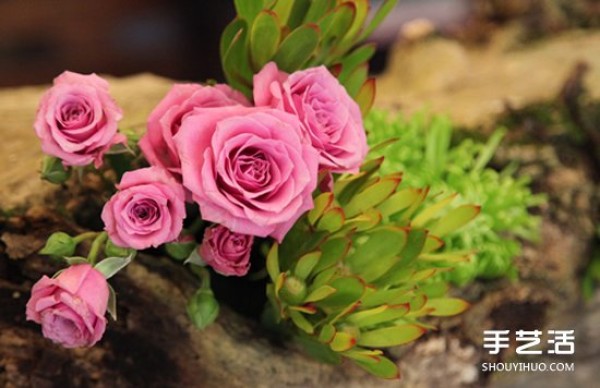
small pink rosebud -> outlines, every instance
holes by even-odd
[[[253,242],[253,236],[233,232],[221,225],[216,225],[205,230],[202,244],[199,248],[199,254],[206,264],[210,266],[217,272],[226,276],[243,276],[247,274],[250,266],[250,254]]]
[[[70,267],[61,272],[55,279],[44,276],[32,287],[31,297],[26,306],[26,312],[27,320],[31,320],[42,325],[42,332],[45,337],[67,348],[86,347],[92,346],[101,339],[106,327],[106,320],[105,316],[109,297],[109,290],[107,282],[103,275],[89,264],[78,264]]]

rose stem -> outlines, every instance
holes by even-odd
[[[95,237],[100,233],[91,231],[89,232],[85,232],[78,235],[73,238],[73,241],[76,243],[74,244],[78,244],[87,239],[90,239]]]
[[[88,255],[88,261],[93,265],[95,264],[99,251],[100,247],[104,244],[108,237],[106,232],[102,232],[97,236],[93,242]]]

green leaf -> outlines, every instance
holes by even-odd
[[[413,324],[404,324],[396,326],[377,329],[371,331],[363,332],[358,340],[358,345],[362,346],[379,348],[382,347],[388,347],[401,345],[415,340],[422,336],[426,331],[421,327]]]
[[[399,265],[399,257],[395,254],[404,248],[407,243],[409,232],[405,229],[400,229],[401,233],[398,234],[395,240],[388,242],[394,246],[394,254],[390,255],[383,255],[379,257],[370,264],[361,270],[360,274],[366,282],[371,282],[379,278],[396,266]]]
[[[107,283],[109,291],[109,297],[107,305],[107,311],[114,321],[118,320],[117,319],[117,310],[116,293],[112,286],[111,285]]]
[[[238,18],[234,18],[226,27],[223,32],[221,36],[220,43],[220,57],[223,65],[223,61],[227,52],[231,46],[233,40],[247,24],[244,20]]]
[[[326,240],[321,246],[321,257],[314,269],[314,272],[319,272],[336,264],[337,263],[342,261],[346,256],[351,247],[352,241],[347,237],[342,237]]]
[[[270,11],[266,10],[260,12],[253,23],[250,35],[250,50],[253,67],[256,71],[260,70],[275,54],[278,48],[281,37],[281,31],[277,15]]]
[[[378,209],[384,217],[388,217],[397,213],[409,207],[413,204],[420,198],[422,194],[422,189],[408,188],[399,191],[394,194],[378,206]]]
[[[292,31],[282,42],[274,58],[280,70],[290,73],[302,68],[303,64],[311,57],[318,45],[320,33],[319,29],[316,25],[310,24],[305,24]]]
[[[75,252],[77,244],[75,240],[71,236],[66,233],[62,232],[56,232],[49,236],[45,246],[38,252],[43,255],[64,256],[72,256]]]
[[[119,257],[125,257],[131,254],[134,250],[132,249],[120,247],[116,245],[109,239],[107,239],[104,250],[105,256],[106,257],[116,256]]]
[[[368,77],[368,64],[366,63],[356,67],[342,83],[346,89],[347,93],[352,97],[355,98],[363,85],[367,81]]]
[[[86,258],[77,256],[73,257],[64,257],[64,259],[67,263],[67,264],[71,266],[72,265],[85,264],[89,264],[89,262]]]
[[[309,334],[313,334],[314,332],[314,328],[312,325],[300,312],[292,310],[289,310],[288,312],[291,319],[297,327],[298,327],[305,332]]]
[[[308,294],[304,301],[305,303],[316,302],[324,299],[338,291],[336,289],[332,287],[327,285],[323,285]]]
[[[406,297],[410,290],[402,288],[394,288],[392,289],[378,289],[374,291],[369,292],[367,291],[361,300],[361,308],[366,309],[376,307],[384,304],[395,305],[400,304]]]
[[[312,282],[311,288],[315,289],[324,285],[328,283],[337,272],[338,268],[334,266],[321,271],[315,278]]]
[[[365,117],[368,113],[372,107],[374,103],[376,92],[376,82],[374,78],[369,78],[361,87],[355,99],[360,108],[362,116]]]
[[[331,350],[330,346],[317,342],[311,337],[307,335],[301,335],[294,338],[306,351],[310,356],[319,361],[324,363],[333,364],[337,365],[341,363],[341,356],[337,353]]]
[[[355,346],[357,342],[355,338],[351,334],[341,331],[335,333],[333,340],[329,344],[332,350],[339,352],[347,351],[348,350]]]
[[[315,23],[319,21],[326,13],[334,8],[337,0],[312,0],[309,8],[305,16],[304,21],[306,23]]]
[[[374,183],[353,197],[344,208],[344,211],[347,217],[352,217],[370,208],[375,207],[381,203],[393,194],[398,186],[402,178],[401,174],[383,176]]]
[[[287,22],[288,27],[293,30],[303,23],[305,17],[311,5],[311,0],[293,0],[293,7],[290,12]],[[291,3],[291,1],[287,0],[282,0],[282,1]]]
[[[327,324],[324,324],[319,334],[319,341],[323,342],[324,343],[330,343],[333,339],[337,331],[335,327],[331,324],[325,323]]]
[[[317,303],[321,308],[333,310],[346,307],[353,304],[361,298],[365,289],[364,283],[358,277],[343,277],[332,280],[329,284],[332,288],[336,289],[335,293],[325,299]]]
[[[361,311],[347,317],[347,320],[355,324],[361,328],[373,326],[400,319],[409,312],[409,304],[393,305],[384,305],[374,309]]]
[[[353,361],[360,367],[375,376],[386,379],[400,379],[400,373],[397,365],[386,357],[380,356],[376,362],[372,363],[354,359]]]
[[[165,244],[165,249],[168,255],[174,259],[179,260],[184,260],[188,259],[197,246],[196,242],[192,238],[192,240],[184,242],[173,242]]]
[[[427,235],[424,245],[422,249],[421,254],[426,254],[437,250],[441,248],[445,245],[444,241],[438,237],[437,236]]]
[[[344,224],[344,230],[348,231],[352,230],[355,232],[360,232],[372,229],[382,224],[383,217],[379,211],[373,208],[371,208],[366,210],[357,216],[353,218],[347,220]]]
[[[240,18],[247,20],[249,23],[252,22],[257,15],[263,8],[265,4],[265,0],[234,0],[234,2],[237,14]]]
[[[96,264],[94,268],[104,275],[105,278],[108,279],[115,275],[118,272],[129,264],[132,260],[136,253],[132,253],[126,257],[110,257],[103,260]]]
[[[365,28],[363,30],[358,40],[362,41],[368,38],[379,25],[386,17],[389,13],[397,4],[398,0],[384,0],[381,6],[380,6],[371,20],[370,24]]]
[[[71,174],[71,169],[64,167],[61,160],[58,158],[46,155],[42,161],[41,174],[41,178],[55,184],[60,184],[66,182],[70,178]]]
[[[351,74],[360,66],[368,63],[369,59],[373,56],[376,51],[376,44],[370,43],[359,47],[344,57],[339,63],[341,66],[341,71],[338,76],[338,80],[342,83],[348,80]]]
[[[428,308],[434,308],[428,315],[437,316],[450,316],[459,314],[465,311],[469,307],[469,303],[461,299],[457,298],[437,298],[428,300],[425,306]]]
[[[277,243],[273,243],[267,255],[266,261],[266,265],[267,271],[271,279],[274,283],[278,278],[280,274],[279,264],[278,251],[278,247],[279,247]]]
[[[187,307],[187,312],[193,324],[198,328],[202,330],[203,329],[215,321],[219,313],[219,305],[211,290],[203,289],[199,289],[188,302]]]
[[[481,207],[472,205],[463,205],[450,211],[433,225],[430,230],[432,234],[437,236],[442,237],[458,229],[473,220],[481,211]]]
[[[339,207],[335,207],[326,211],[318,222],[317,225],[317,230],[332,232],[332,233],[340,229],[344,225],[345,219],[345,215],[343,209]]]
[[[229,47],[222,58],[223,69],[229,84],[249,97],[252,95],[252,89],[251,91],[253,73],[250,67],[249,58],[246,45],[248,30],[247,24],[245,23],[237,32],[232,39]]]
[[[310,274],[314,268],[321,257],[321,251],[314,251],[316,252],[311,252],[304,255],[299,259],[297,263],[294,271],[294,275],[300,279],[305,280]]]
[[[333,202],[334,198],[333,193],[329,192],[324,193],[320,194],[314,199],[314,207],[308,212],[307,217],[310,224],[314,226],[318,220],[323,214],[330,206]]]
[[[354,273],[361,273],[376,262],[385,258],[395,256],[402,247],[396,245],[405,239],[406,230],[404,229],[392,226],[384,226],[379,228],[374,229],[368,233],[368,237],[365,242],[359,245],[355,244],[355,251],[346,258],[346,264],[351,268]]]
[[[419,228],[424,227],[427,222],[437,217],[439,213],[451,203],[458,195],[455,193],[445,198],[426,208],[422,211],[412,220],[412,225]]]
[[[347,34],[356,16],[356,7],[354,3],[350,2],[343,2],[319,22],[322,33],[321,43],[325,48],[333,46],[336,42],[340,42],[343,37]]]

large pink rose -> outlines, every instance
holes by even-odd
[[[113,243],[119,246],[137,249],[143,249],[156,246],[176,240],[182,229],[185,216],[184,191],[180,184],[163,169],[156,167],[149,167],[128,172],[124,174],[118,187],[119,191],[105,204],[101,216],[108,234]]]
[[[254,237],[249,235],[236,233],[220,225],[215,225],[205,230],[202,243],[199,248],[199,254],[205,263],[212,267],[217,272],[226,276],[242,276],[246,275],[250,267],[250,255]]]
[[[312,193],[317,183],[318,154],[314,148],[302,138],[300,123],[296,117],[278,110],[266,108],[249,108],[238,106],[207,109],[197,109],[183,120],[179,132],[174,138],[181,160],[183,183],[199,206],[203,219],[224,225],[234,232],[264,237],[272,236],[281,241],[285,235],[300,215],[313,206]]]
[[[44,153],[60,158],[65,165],[82,166],[87,165],[93,162],[97,168],[102,165],[102,158],[112,145],[126,142],[126,136],[117,133],[117,123],[122,117],[122,111],[116,104],[109,94],[107,82],[95,74],[85,75],[66,71],[54,79],[54,86],[43,95],[38,110],[34,126],[37,135],[40,139]]]
[[[249,106],[249,102],[242,94],[223,84],[218,84],[214,86],[205,86],[197,84],[175,84],[172,88],[151,113],[148,120],[147,131],[139,142],[139,146],[148,162],[152,165],[165,168],[177,179],[181,178],[180,160],[173,139],[179,130],[183,118],[198,107],[207,108],[237,105]]]
[[[254,78],[254,100],[256,105],[274,107],[296,115],[301,121],[306,134],[310,139],[313,145],[320,153],[320,167],[335,172],[357,172],[367,153],[368,149],[361,113],[357,104],[347,93],[345,89],[331,73],[323,66],[298,71],[289,75],[279,71],[276,64],[271,61]]]
[[[68,348],[91,346],[100,340],[106,328],[106,320],[105,316],[109,295],[108,283],[101,273],[88,264],[81,264],[72,266],[64,270],[55,278],[42,277],[32,288],[31,297],[26,306],[26,318],[42,325],[42,331],[44,336],[61,345]]]

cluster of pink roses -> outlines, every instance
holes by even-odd
[[[317,186],[318,173],[322,170],[332,173],[357,172],[367,152],[366,137],[359,108],[336,78],[323,66],[287,74],[278,70],[274,63],[269,63],[254,78],[253,105],[240,93],[225,85],[176,84],[149,116],[147,131],[138,144],[151,167],[126,172],[117,187],[118,191],[105,205],[102,215],[106,231],[114,245],[137,249],[155,247],[176,240],[181,233],[185,216],[185,201],[197,203],[203,220],[215,223],[206,229],[198,253],[206,263],[223,275],[244,276],[248,271],[253,238],[271,236],[280,242],[300,216],[313,207],[312,195]],[[108,93],[108,83],[97,76],[66,72],[55,79],[54,86],[43,96],[35,124],[44,152],[61,159],[65,166],[101,165],[104,155],[113,144],[126,143],[125,137],[117,132],[117,123],[123,114]],[[70,268],[55,279],[42,278],[35,286],[28,307],[28,318],[43,324],[45,335],[67,346],[92,345],[102,336],[107,295],[94,269],[79,265]],[[91,287],[84,284],[92,276]]]

